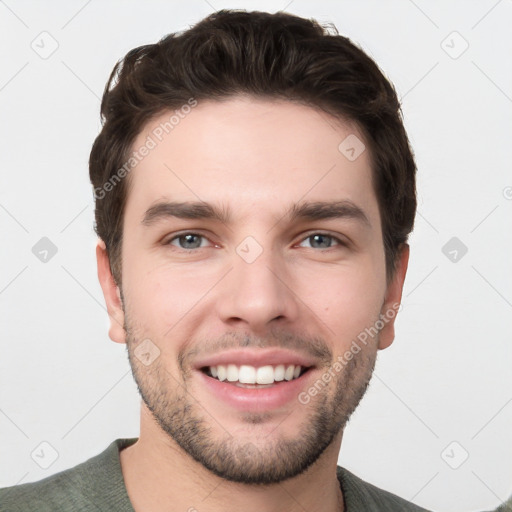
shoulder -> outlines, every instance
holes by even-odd
[[[0,508],[1,512],[30,512],[34,511],[48,512],[56,510],[67,510],[66,505],[69,506],[79,492],[79,475],[84,467],[86,471],[89,466],[89,460],[74,467],[51,476],[39,481],[14,486],[0,489]]]
[[[507,501],[499,506],[494,512],[512,512],[512,495]]]
[[[116,439],[103,452],[73,467],[38,481],[0,489],[0,512],[51,512],[62,511],[85,512],[91,510],[97,510],[98,503],[102,502],[106,496],[112,493],[113,488],[118,490],[119,486],[113,485],[113,478],[122,478],[122,473],[115,471],[116,465],[119,465],[119,450],[133,443],[136,439]]]
[[[344,496],[347,512],[371,511],[390,512],[428,512],[427,510],[412,503],[400,497],[364,481],[346,469],[337,465],[337,474]]]

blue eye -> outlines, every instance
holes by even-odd
[[[316,233],[309,236],[303,240],[300,245],[302,245],[305,241],[309,240],[312,248],[327,249],[335,245],[345,245],[339,239],[331,235],[323,233]]]
[[[195,249],[205,246],[201,243],[207,239],[203,236],[195,233],[185,233],[175,237],[171,239],[166,243],[169,245],[177,246],[182,249]]]
[[[193,251],[193,250],[208,246],[209,240],[204,236],[197,233],[188,232],[177,235],[164,244],[166,245],[170,245],[186,251]],[[305,247],[304,243],[309,242],[309,246],[314,249],[329,249],[336,246],[345,246],[346,244],[341,240],[335,236],[320,232],[318,233],[314,233],[305,238],[299,245]]]

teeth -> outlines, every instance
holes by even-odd
[[[285,370],[285,369],[284,365],[279,365],[275,367],[274,372],[274,380],[278,382],[284,380]]]
[[[221,365],[220,365],[215,368],[217,368],[217,376],[218,380],[222,381],[226,380],[227,373],[226,368],[225,366]],[[211,367],[210,367],[210,371],[213,370],[211,369],[216,367]],[[212,375],[213,377],[213,373],[212,371]]]
[[[260,384],[272,384],[274,381],[274,368],[270,365],[266,365],[268,366],[259,367],[256,372],[256,376],[255,383]]]
[[[233,382],[238,381],[239,372],[237,367],[233,364],[229,364],[227,367],[227,379],[229,382]]]
[[[256,384],[256,369],[251,366],[243,365],[239,367],[238,376],[237,380],[241,383],[250,384]]]
[[[226,365],[210,366],[209,371],[211,375],[221,381],[236,382],[243,384],[255,384],[266,385],[285,380],[290,381],[299,377],[302,367],[298,365],[275,365],[277,366],[268,365],[257,368],[249,365],[242,365],[239,367],[233,364]]]
[[[285,380],[289,381],[292,380],[294,373],[294,367],[295,366],[291,365],[286,368],[284,376]]]

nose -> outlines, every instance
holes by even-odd
[[[219,317],[224,323],[232,327],[249,329],[253,332],[265,333],[277,323],[284,325],[294,322],[298,318],[299,308],[298,299],[292,289],[293,285],[283,262],[269,250],[259,255],[254,261],[248,262],[236,252],[232,259],[232,268],[226,277],[221,293],[217,295],[216,306]]]

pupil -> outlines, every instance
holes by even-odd
[[[180,237],[180,241],[181,245],[185,248],[196,248],[200,246],[200,238],[196,235],[190,234],[186,234],[188,235],[183,235]]]
[[[330,237],[326,235],[323,235],[319,234],[317,235],[313,235],[311,238],[313,241],[312,245],[318,244],[316,246],[319,247],[324,247],[322,248],[330,247]]]

